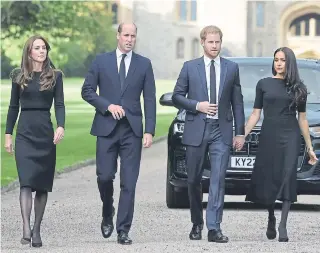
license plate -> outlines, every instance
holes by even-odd
[[[253,168],[255,161],[255,157],[231,157],[231,167],[234,168]]]

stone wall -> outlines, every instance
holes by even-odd
[[[178,76],[184,61],[192,58],[192,40],[195,38],[199,38],[199,28],[193,25],[187,25],[175,24],[172,17],[173,13],[166,15],[148,12],[143,7],[139,8],[139,4],[136,4],[133,16],[133,20],[136,24],[138,28],[137,41],[135,52],[150,58],[152,62],[155,76],[158,79],[176,79]],[[177,41],[179,38],[183,38],[185,42],[184,58],[180,59],[177,59]]]

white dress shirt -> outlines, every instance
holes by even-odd
[[[219,100],[218,98],[219,96],[220,78],[221,69],[220,60],[220,56],[218,55],[214,60],[214,64],[216,76],[216,97],[217,105]],[[205,69],[206,75],[207,87],[209,99],[210,102],[210,75],[211,59],[205,55],[204,54],[204,59]],[[217,112],[214,116],[208,115],[207,114],[207,118],[211,118],[218,119],[218,110]]]
[[[131,61],[132,55],[132,51],[129,52],[125,54],[127,55],[124,59],[125,64],[126,76],[127,76],[128,71]],[[118,72],[119,74],[120,66],[120,65],[122,58],[123,53],[118,49],[120,48],[117,48],[116,50],[117,60]]]
[[[221,67],[220,56],[217,56],[214,60],[214,64],[216,75],[216,99],[218,105],[219,103],[219,95],[220,79]],[[206,76],[207,86],[209,99],[210,101],[210,73],[211,59],[208,57],[204,55],[204,60]],[[218,110],[217,112],[214,116],[208,115],[207,114],[207,118],[219,119],[218,118]],[[239,136],[245,136],[243,135],[236,135]],[[198,103],[197,106],[198,108]]]

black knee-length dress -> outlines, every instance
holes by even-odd
[[[40,91],[40,78],[41,72],[33,72],[33,77],[26,87],[22,90],[18,84],[12,82],[11,96],[6,125],[6,134],[12,134],[16,122],[19,114],[19,109],[21,108],[20,114],[16,131],[15,143],[14,147],[15,151],[15,157],[20,185],[20,187],[31,187],[33,191],[52,191],[56,160],[56,146],[53,142],[54,136],[54,131],[50,111],[53,101],[55,110],[57,125],[64,128],[65,120],[65,111],[63,87],[62,73],[58,71],[55,72],[56,84],[52,89],[48,90]]]
[[[262,124],[259,145],[251,180],[251,184],[246,196],[246,201],[267,205],[273,204],[277,200],[283,201],[286,200],[293,202],[297,202],[297,194],[296,190],[297,182],[297,166],[301,143],[301,133],[297,118],[297,112],[305,112],[306,108],[306,103],[301,104],[296,107],[289,107],[293,97],[288,95],[285,80],[269,77],[260,80],[257,84],[254,108],[263,109],[264,118]]]

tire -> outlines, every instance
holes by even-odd
[[[166,203],[168,208],[173,208],[171,209],[178,208],[188,208],[190,207],[188,193],[188,189],[186,188],[181,191],[177,192],[176,193],[175,188],[174,186],[170,184],[169,180],[171,176],[171,167],[169,159],[170,155],[168,154],[167,166],[166,185]]]
[[[188,208],[190,207],[189,203],[188,192],[187,188],[180,192],[176,192],[174,188],[174,186],[172,186],[167,177],[166,184],[166,203],[168,208]]]

